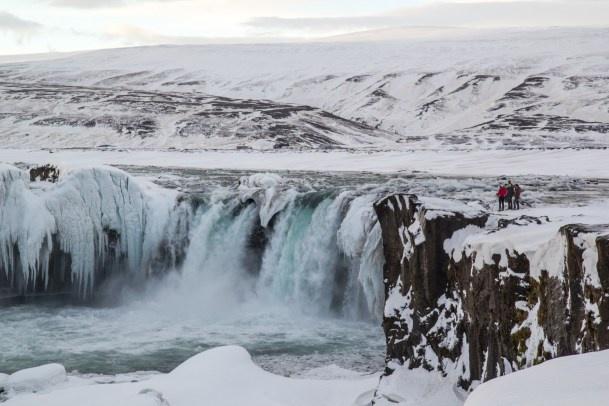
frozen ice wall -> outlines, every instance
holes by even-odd
[[[176,204],[175,195],[169,192],[142,185],[123,172],[110,168],[95,168],[70,171],[55,185],[38,182],[30,183],[28,174],[13,167],[0,167],[0,218],[4,226],[0,232],[0,245],[1,263],[5,276],[12,286],[24,291],[35,291],[48,288],[52,276],[66,271],[70,283],[83,298],[92,292],[96,276],[109,272],[110,259],[124,267],[127,272],[144,273],[148,271],[171,223],[170,218]],[[66,259],[61,266],[56,260],[63,255]],[[54,275],[49,274],[53,267]]]
[[[4,165],[0,170],[0,219],[5,226],[0,230],[0,286],[16,295],[28,295],[46,292],[67,292],[81,299],[95,298],[100,286],[109,285],[115,290],[126,284],[137,285],[154,275],[178,274],[183,284],[192,287],[205,286],[207,290],[199,290],[192,295],[221,294],[223,300],[256,298],[297,307],[318,314],[333,314],[351,318],[370,318],[380,314],[382,303],[382,255],[380,230],[371,204],[378,196],[355,191],[303,189],[288,185],[279,175],[257,174],[242,178],[232,186],[218,186],[202,194],[180,194],[142,181],[114,168],[104,167],[68,170],[62,173],[57,183],[30,181],[27,171]]]

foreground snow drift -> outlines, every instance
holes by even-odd
[[[378,376],[372,376],[331,380],[293,379],[278,376],[264,371],[254,364],[246,350],[235,346],[226,346],[207,351],[190,358],[167,375],[160,375],[143,382],[96,385],[64,386],[41,393],[15,396],[6,402],[6,406],[30,406],[34,405],[57,406],[80,406],[85,402],[89,406],[127,405],[134,406],[189,406],[202,405],[225,406],[245,405],[250,406],[337,406],[367,405],[371,398],[373,390],[378,381]]]
[[[559,358],[528,369],[501,377],[483,384],[474,391],[467,400],[464,406],[510,406],[514,405],[523,406],[541,406],[545,405],[562,406],[583,405],[594,406],[606,405],[609,398],[609,351],[600,352]]]

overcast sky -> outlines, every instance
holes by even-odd
[[[311,39],[365,30],[409,26],[452,26],[482,28],[493,27],[601,26],[609,28],[609,0],[352,0],[0,0],[0,55],[101,48],[168,43],[202,43],[224,41],[260,41],[303,39]]]

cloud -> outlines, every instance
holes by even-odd
[[[316,34],[331,32],[349,31],[410,26],[435,26],[486,27],[533,27],[556,26],[609,26],[609,1],[603,0],[553,0],[552,1],[459,1],[431,2],[423,5],[407,7],[392,11],[391,14],[354,17],[310,18],[259,17],[248,20],[245,25],[258,32],[282,32],[289,31],[297,33]]]
[[[362,17],[344,17],[322,18],[291,18],[269,17],[259,17],[248,20],[245,25],[252,28],[267,31],[300,31],[314,33],[320,31],[324,32],[331,31],[370,29],[383,28],[404,25],[405,19],[400,16],[364,16]]]
[[[52,6],[69,8],[82,9],[110,8],[114,8],[118,7],[125,6],[131,3],[154,2],[161,2],[180,1],[178,0],[51,0],[50,5]]]
[[[112,28],[101,35],[102,39],[117,41],[124,45],[130,46],[135,45],[181,44],[223,44],[246,43],[256,42],[259,38],[245,37],[217,37],[195,36],[184,36],[166,35],[153,31],[130,25],[120,25]],[[264,42],[285,42],[285,39],[268,37],[270,38],[264,38]]]
[[[609,26],[609,2],[594,0],[555,0],[553,1],[494,1],[454,3],[439,3],[421,7],[406,8],[398,11],[397,15],[402,16],[406,22],[422,25],[453,25],[479,27],[524,26],[528,27],[557,26]]]
[[[124,0],[54,0],[49,4],[52,6],[72,8],[86,9],[95,8],[108,8],[112,7],[125,5]]]
[[[126,45],[139,45],[156,44],[179,43],[187,42],[190,40],[194,40],[194,38],[181,37],[177,36],[163,35],[156,32],[129,25],[122,25],[113,27],[105,32],[102,36],[109,39],[119,40]]]
[[[20,18],[13,14],[4,11],[0,11],[0,32],[16,35],[18,42],[21,42],[39,31],[43,28],[43,25],[36,22]]]

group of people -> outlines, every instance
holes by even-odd
[[[505,202],[507,201],[509,210],[516,210],[520,209],[520,201],[523,190],[518,184],[513,185],[511,180],[506,184],[501,183],[497,192],[497,196],[499,201],[499,211],[505,210]]]

